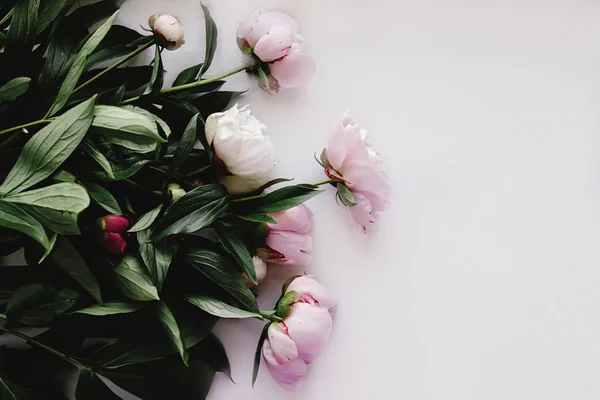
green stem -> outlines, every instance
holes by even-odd
[[[82,367],[89,368],[76,359],[58,351],[36,340],[31,337],[12,329],[0,326],[0,330],[4,331],[22,339],[37,347],[47,351],[76,366]]]
[[[337,181],[331,179],[327,179],[322,181],[321,181],[311,184],[314,186],[319,186],[332,183],[337,183]]]
[[[179,91],[193,88],[214,82],[219,80],[230,76],[245,70],[254,66],[255,64],[254,62],[239,67],[223,74],[218,76],[207,79],[201,80],[186,84],[169,88],[164,89],[159,92],[161,94],[169,94],[174,93]],[[126,100],[121,103],[121,105],[129,104],[139,100],[141,96],[137,96]]]
[[[265,311],[261,310],[260,313],[261,316],[274,322],[279,322],[283,320],[283,319],[275,315],[276,311],[276,310],[269,311]]]
[[[80,90],[103,76],[112,70],[120,66],[133,58],[150,47],[156,43],[154,39],[144,44],[112,65],[102,71],[90,79],[74,89],[73,92],[74,93]]]
[[[49,118],[47,119],[42,119],[28,123],[21,125],[5,129],[0,131],[0,135],[1,135],[15,131],[37,125],[50,123],[55,119],[53,118]]]
[[[12,8],[0,21],[0,26],[4,24],[6,22],[12,17],[14,10],[14,8]]]

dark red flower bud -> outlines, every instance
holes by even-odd
[[[119,233],[105,232],[104,239],[104,243],[107,250],[113,254],[120,255],[124,253],[127,247],[127,243]]]
[[[124,215],[112,214],[103,217],[98,220],[99,224],[102,229],[106,232],[119,233],[124,233],[129,229],[130,225],[130,221],[128,217]]]

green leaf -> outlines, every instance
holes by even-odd
[[[125,27],[114,24],[109,33],[109,36],[116,27],[120,28],[118,32],[122,32],[124,30],[135,32],[138,37],[128,44],[121,44],[128,38],[121,38],[121,41],[113,46],[100,49],[91,54],[87,59],[85,70],[89,70],[100,63],[128,55],[134,51],[140,46],[154,40],[154,36],[142,36],[137,32]]]
[[[222,301],[210,297],[202,296],[192,296],[187,298],[188,302],[198,307],[209,314],[222,318],[232,318],[236,319],[251,318],[257,318],[262,320],[263,318],[260,313],[246,311],[228,304]]]
[[[0,399],[5,400],[51,400],[51,398],[44,394],[38,392],[32,389],[19,385],[15,383],[0,372]]]
[[[175,346],[182,359],[183,363],[187,366],[189,357],[178,325],[174,316],[164,301],[160,301],[157,305],[157,315],[160,322],[169,337]]]
[[[201,115],[206,117],[216,112],[224,111],[233,99],[245,93],[240,91],[214,91],[200,96],[195,99],[190,100],[193,105],[200,111]]]
[[[337,192],[338,196],[343,204],[346,206],[351,207],[355,206],[357,204],[352,193],[343,183],[339,182],[337,185]]]
[[[301,184],[281,188],[266,195],[257,201],[258,206],[254,211],[267,212],[273,212],[285,210],[301,204],[322,192],[312,185]]]
[[[168,97],[175,100],[186,98],[187,96],[200,94],[210,92],[216,91],[222,87],[225,83],[225,80],[220,80],[216,81],[210,82],[204,84],[181,89],[175,92],[171,93]]]
[[[98,103],[108,105],[115,106],[119,106],[123,99],[127,86],[125,83],[115,88],[107,91],[100,94],[98,98]]]
[[[117,11],[101,26],[95,31],[93,35],[89,37],[79,52],[77,53],[65,79],[62,84],[58,94],[48,114],[50,116],[54,115],[64,107],[76,86],[81,75],[84,71],[87,58],[95,49],[107,33],[111,26],[118,12]]]
[[[73,306],[78,296],[76,291],[68,289],[57,291],[50,284],[34,283],[19,288],[12,296],[7,306],[6,311],[7,320],[9,324],[19,323],[26,326],[42,326],[50,322],[57,316],[65,312]]]
[[[41,33],[57,18],[63,9],[67,4],[67,0],[40,0],[38,15],[37,34]]]
[[[102,296],[99,284],[83,259],[73,245],[65,238],[61,237],[51,254],[51,259],[62,269],[85,289],[98,303],[102,303]]]
[[[19,158],[0,187],[0,193],[4,194],[17,193],[34,185],[51,175],[71,154],[80,143],[91,124],[93,117],[94,96],[91,99],[71,109],[35,134],[24,146]]]
[[[33,217],[21,208],[13,204],[2,201],[0,201],[0,226],[14,230],[29,236],[47,249],[51,247],[50,242],[43,226]]]
[[[7,37],[5,33],[1,31],[0,32],[0,46],[4,46],[7,40]]]
[[[234,383],[231,373],[231,369],[228,357],[222,343],[212,332],[210,335],[197,345],[194,349],[195,352],[216,371],[222,372]]]
[[[73,314],[82,314],[94,316],[102,316],[111,315],[132,313],[144,307],[144,304],[131,303],[121,302],[106,302],[108,303],[94,305],[86,308],[75,311]]]
[[[100,152],[92,141],[88,139],[84,139],[83,144],[83,148],[102,168],[111,178],[114,178],[114,174],[111,166],[107,158]]]
[[[91,182],[85,182],[83,184],[94,201],[98,203],[102,208],[109,212],[113,214],[123,214],[123,213],[117,201],[114,197],[108,190],[101,186],[95,183]]]
[[[209,69],[212,63],[216,49],[217,45],[217,28],[208,8],[203,4],[201,4],[203,11],[205,19],[206,44],[205,53],[205,59],[199,73],[200,77]]]
[[[148,237],[152,231],[148,228],[137,233],[137,238],[139,245],[139,249],[141,256],[156,287],[160,290],[162,287],[165,280],[172,260],[177,250],[177,246],[172,243],[168,238],[164,238],[153,241],[147,241]]]
[[[242,306],[249,311],[258,313],[259,309],[254,295],[248,288],[245,281],[238,272],[225,257],[220,254],[210,250],[200,249],[189,249],[184,256],[185,261],[199,271],[206,277],[215,283],[230,294]]]
[[[16,49],[20,51],[29,51],[34,44],[38,23],[38,0],[18,0],[15,5],[13,11],[13,15],[8,33],[8,42],[7,44],[8,50]]]
[[[159,300],[157,288],[153,284],[146,270],[142,265],[139,259],[130,255],[126,255],[114,269],[114,271],[117,275],[119,287],[122,293],[129,298],[133,300],[146,301],[150,301]]]
[[[159,204],[156,208],[142,215],[138,221],[127,231],[131,233],[140,231],[149,228],[157,217],[162,209],[163,205]]]
[[[260,366],[261,357],[263,344],[267,337],[268,329],[271,323],[265,325],[262,331],[258,341],[257,346],[255,353],[252,377],[252,387],[254,387],[258,374]]]
[[[237,216],[241,219],[252,222],[263,223],[270,223],[275,224],[276,222],[272,217],[266,214],[256,213],[251,213],[253,214],[241,215]]]
[[[247,275],[252,282],[256,285],[258,284],[256,273],[252,257],[244,243],[238,237],[223,229],[216,229],[217,235],[221,244],[226,251],[233,256],[243,272]]]
[[[209,225],[225,212],[231,202],[227,191],[224,186],[217,184],[209,184],[200,186],[189,192],[168,208],[163,216],[158,221],[153,232],[152,238],[157,239],[171,235],[191,233],[199,230]]]
[[[75,183],[77,180],[75,176],[67,171],[63,170],[59,170],[52,178],[52,181],[60,183],[66,182],[71,183]]]
[[[125,108],[103,105],[99,105],[95,107],[94,118],[92,124],[95,133],[111,137],[127,140],[141,144],[152,144],[158,142],[166,142],[166,139],[161,136],[155,122],[145,115]]]
[[[144,95],[153,95],[159,93],[162,88],[164,80],[164,72],[161,54],[160,46],[156,45],[155,48],[155,57],[153,63],[153,68],[151,78],[143,94]]]
[[[262,67],[263,66],[259,66],[258,68],[258,72],[259,78],[263,84],[266,91],[268,92],[272,89],[270,89],[270,85],[267,73],[266,73]]]
[[[165,134],[160,137],[167,138],[171,135],[171,130],[168,124],[163,120],[153,113],[142,107],[137,106],[133,105],[126,105],[121,108],[124,108],[136,112],[136,113],[144,115],[156,123],[163,132],[161,132]]]
[[[187,159],[192,150],[194,145],[196,141],[196,136],[198,121],[198,114],[193,116],[188,124],[176,149],[174,154],[172,163],[170,168],[170,172],[173,173],[177,171],[184,163]]]
[[[13,79],[5,84],[0,88],[0,101],[12,101],[26,92],[29,88],[31,82],[31,78],[25,77],[19,77]]]
[[[181,72],[179,74],[175,80],[172,86],[178,86],[190,83],[196,81],[203,64],[202,63],[190,67],[185,69]]]
[[[147,155],[143,153],[135,152],[111,143],[102,142],[97,144],[99,149],[110,162],[114,177],[113,179],[103,171],[96,171],[92,172],[92,176],[105,181],[118,181],[130,177],[136,173],[152,160],[151,155]]]
[[[79,229],[77,224],[77,220],[79,213],[88,207],[90,200],[86,190],[82,186],[72,183],[59,183],[53,185],[44,187],[37,189],[19,193],[11,194],[3,198],[4,201],[20,204],[22,208],[34,216],[44,225],[51,230],[61,234],[79,234]]]
[[[98,375],[89,369],[81,367],[77,369],[79,374],[75,392],[75,398],[89,400],[122,400],[122,397],[118,396],[107,386],[105,382],[100,379]]]

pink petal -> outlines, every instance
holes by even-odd
[[[268,33],[273,27],[278,26],[285,28],[289,33],[291,38],[297,34],[297,23],[294,18],[282,12],[259,10],[256,11],[241,22],[237,34],[238,38],[245,40],[251,48],[254,48],[260,39]]]
[[[312,217],[313,215],[309,208],[302,204],[283,211],[268,213],[278,223],[274,224],[268,224],[270,229],[280,231],[290,231],[300,233],[309,233],[312,227]]]
[[[268,261],[283,265],[304,265],[309,263],[312,261],[312,257],[310,253],[312,250],[312,239],[310,235],[284,231],[271,231],[265,241],[268,247],[283,255],[283,258]]]
[[[352,123],[348,118],[344,117],[340,123],[336,127],[329,139],[327,150],[329,160],[334,169],[341,173],[344,162],[348,156],[352,154],[359,138],[359,129],[358,125]]]
[[[289,285],[286,291],[286,293],[290,291],[296,291],[300,297],[302,301],[311,304],[315,304],[323,308],[333,311],[337,306],[337,301],[325,286],[324,286],[310,276],[306,275],[302,275],[295,278]]]
[[[262,350],[263,356],[269,372],[275,381],[283,388],[290,391],[295,391],[299,389],[307,372],[307,365],[302,359],[298,359],[288,362],[282,364],[278,363],[274,355],[271,347],[268,341],[265,341]]]
[[[292,45],[292,39],[289,31],[285,27],[279,26],[274,26],[268,33],[260,38],[256,44],[254,51],[255,55],[264,62],[269,62],[277,60],[288,55]]]
[[[375,215],[373,214],[371,205],[369,201],[366,197],[359,193],[353,193],[355,200],[357,204],[353,207],[350,208],[352,216],[357,223],[362,227],[364,232],[367,233],[370,228],[372,227],[375,222]]]
[[[292,88],[302,86],[314,75],[316,68],[314,61],[309,55],[302,53],[292,53],[270,65],[270,70],[271,74],[278,82],[279,86],[286,88]]]
[[[297,347],[299,357],[307,363],[310,363],[318,358],[328,343],[332,328],[332,317],[327,309],[305,303],[295,303],[291,308],[291,312],[284,321],[290,338],[294,341]]]
[[[268,329],[268,340],[274,356],[278,363],[284,363],[298,359],[298,350],[296,345],[292,339],[288,335],[286,331],[287,329],[283,323],[272,323]]]

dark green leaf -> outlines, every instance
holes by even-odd
[[[163,205],[159,204],[157,207],[141,216],[140,218],[128,232],[132,233],[134,232],[138,232],[145,229],[149,228],[157,217],[162,209]]]
[[[161,300],[157,305],[157,315],[160,322],[169,337],[177,349],[178,352],[182,359],[183,363],[187,366],[189,357],[177,322],[174,316],[166,304]]]
[[[7,194],[20,192],[36,184],[51,175],[71,154],[80,143],[92,122],[95,97],[75,107],[59,117],[34,135],[24,147],[16,163],[0,187],[0,193]]]
[[[85,182],[83,184],[94,201],[98,203],[102,208],[109,212],[113,214],[123,214],[123,213],[117,201],[114,197],[108,190],[101,186],[95,183],[91,182]]]
[[[99,105],[95,107],[92,126],[95,133],[126,140],[142,144],[150,144],[158,142],[166,142],[166,139],[161,136],[158,130],[157,125],[149,116],[125,108],[103,105]]]
[[[108,160],[97,148],[93,141],[89,139],[84,139],[83,143],[83,147],[86,152],[95,160],[110,177],[114,179],[114,175],[110,164]]]
[[[17,384],[4,375],[0,371],[0,399],[5,400],[51,400],[51,398],[46,395],[34,390]]]
[[[244,272],[252,282],[256,285],[258,284],[256,273],[252,257],[244,243],[235,235],[224,229],[218,228],[216,232],[220,242],[223,247],[228,253],[232,255],[240,267],[242,272]]]
[[[113,46],[100,49],[98,49],[87,58],[86,67],[85,69],[88,70],[100,63],[110,60],[126,56],[136,50],[140,46],[153,41],[153,36],[142,36],[135,31],[128,28],[117,25],[113,25],[113,28],[109,32],[109,36],[114,28],[120,27],[119,32],[125,30],[133,32],[139,36],[129,44],[121,44],[128,40],[127,38],[121,38],[121,42]],[[108,36],[104,38],[106,40]]]
[[[115,12],[106,22],[97,29],[92,36],[90,36],[75,57],[56,98],[48,114],[50,116],[54,115],[66,105],[69,98],[73,92],[81,75],[84,71],[87,58],[94,50],[104,37],[110,28],[118,12]]]
[[[74,314],[83,314],[95,316],[101,316],[132,313],[144,307],[144,304],[135,303],[115,302],[106,302],[108,303],[94,305],[86,308],[75,311]]]
[[[246,311],[228,304],[222,301],[212,298],[204,296],[192,296],[187,298],[190,303],[198,307],[209,314],[222,318],[233,318],[237,319],[250,318],[257,318],[262,320],[263,318],[260,313]]]
[[[147,301],[159,300],[157,288],[153,284],[146,270],[142,265],[139,259],[130,255],[126,255],[114,269],[117,276],[120,289],[123,294],[132,300]]]
[[[51,254],[52,260],[86,290],[98,303],[102,303],[102,297],[99,284],[83,259],[73,245],[65,238],[61,236],[54,250]]]
[[[339,197],[341,201],[345,206],[352,207],[356,205],[357,204],[351,191],[341,182],[337,184],[337,192]]]
[[[162,218],[158,220],[152,235],[155,240],[164,237],[177,234],[183,234],[195,232],[209,225],[225,212],[229,205],[230,199],[227,191],[224,186],[217,184],[203,185],[189,192],[168,208]]]
[[[130,177],[136,173],[152,160],[151,155],[147,155],[143,153],[131,151],[126,148],[106,142],[97,143],[98,148],[110,162],[114,177],[113,179],[103,171],[96,171],[91,174],[101,180],[110,181],[118,181]]]
[[[170,169],[171,173],[176,172],[184,163],[187,159],[193,148],[194,144],[196,141],[196,134],[198,122],[198,115],[194,115],[189,122],[175,151]]]
[[[38,242],[45,248],[50,248],[50,242],[46,233],[42,225],[33,217],[21,208],[13,204],[2,201],[0,201],[0,226],[20,232],[29,236]]]
[[[193,82],[198,79],[199,72],[203,64],[198,64],[185,69],[177,76],[172,86],[178,86],[186,84]]]
[[[153,64],[153,68],[151,78],[143,94],[144,95],[153,95],[158,93],[162,88],[164,80],[164,72],[161,54],[159,46],[155,46],[155,56]]]
[[[216,49],[217,45],[217,28],[208,8],[203,4],[201,4],[204,13],[205,21],[206,43],[205,55],[205,59],[199,73],[200,77],[209,69],[212,63]]]
[[[238,217],[241,219],[252,222],[263,223],[270,223],[275,224],[276,222],[272,217],[266,214],[256,213],[252,213],[254,214],[239,215]]]
[[[259,309],[254,295],[248,288],[245,281],[236,269],[232,266],[227,258],[218,253],[210,250],[200,249],[189,249],[184,256],[185,261],[199,271],[205,276],[233,296],[246,310],[259,313]]]
[[[78,368],[79,376],[77,382],[75,395],[77,399],[88,400],[121,400],[122,398],[114,393],[99,377],[99,376],[92,371],[86,368]]]
[[[265,325],[261,333],[257,346],[255,353],[252,377],[252,388],[254,385],[258,376],[260,365],[262,350],[263,344],[267,337],[268,329],[271,323]]]
[[[20,51],[29,51],[33,45],[37,31],[38,21],[38,0],[18,0],[15,5],[13,11],[13,15],[8,34],[8,50],[16,49]]]
[[[247,195],[247,196],[258,195],[262,194],[266,189],[277,184],[287,182],[293,181],[293,177],[292,179],[288,178],[277,178],[272,180],[271,180],[266,183],[259,188]]]
[[[194,349],[195,352],[216,371],[222,372],[234,383],[231,373],[231,369],[228,357],[222,343],[212,332],[208,337],[198,344]]]
[[[18,289],[12,296],[7,306],[6,313],[8,323],[11,324],[19,323],[26,326],[42,326],[53,320],[56,316],[65,312],[73,306],[79,295],[74,290],[66,289],[57,291],[50,284],[34,283]]]
[[[264,212],[273,212],[285,210],[301,204],[322,192],[312,185],[301,184],[281,188],[263,196],[255,202],[248,202],[257,207],[253,211]]]
[[[233,99],[241,95],[246,92],[222,91],[214,91],[195,98],[191,102],[200,112],[202,116],[206,117],[216,112],[224,111]]]
[[[0,88],[0,101],[12,101],[23,94],[27,91],[31,83],[31,79],[27,77],[19,77],[13,79],[5,84]]]
[[[259,78],[261,81],[266,91],[268,92],[272,89],[270,89],[270,85],[267,73],[266,73],[262,67],[263,66],[259,66],[258,68],[258,72]]]
[[[40,3],[39,7],[37,29],[37,34],[41,33],[59,16],[61,12],[67,4],[67,0],[40,0],[39,3]]]
[[[82,186],[72,183],[59,183],[38,189],[7,195],[3,200],[9,202],[18,204],[26,211],[34,216],[45,226],[55,232],[62,234],[80,234],[77,222],[78,214],[89,206],[89,197],[86,190]]]
[[[183,89],[181,89],[176,92],[171,93],[168,97],[172,99],[177,99],[184,98],[187,96],[200,94],[210,92],[216,91],[224,85],[225,81],[223,80],[219,80],[217,81],[210,82],[200,85],[198,85]]]
[[[75,183],[77,179],[76,178],[75,176],[67,171],[63,170],[59,170],[52,178],[53,182],[63,183],[61,182]]]
[[[122,101],[127,87],[125,83],[114,89],[111,89],[107,91],[100,94],[98,98],[98,103],[113,106],[119,106]]]
[[[152,241],[146,241],[151,232],[151,228],[137,232],[137,238],[139,245],[139,249],[141,256],[156,287],[160,290],[165,280],[172,260],[178,247],[168,238],[164,238]]]

